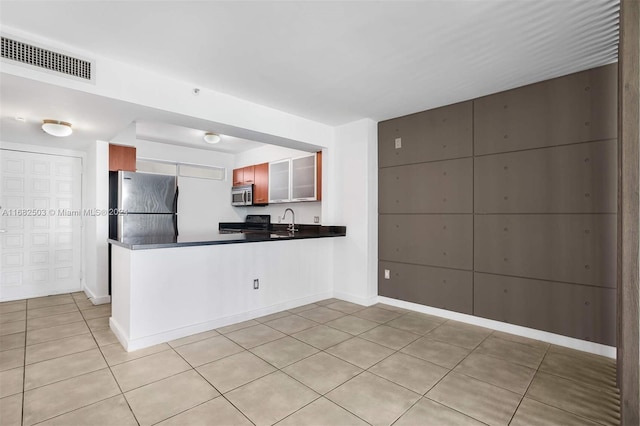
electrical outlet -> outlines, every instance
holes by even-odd
[[[384,272],[384,278],[388,280],[389,278],[390,280],[390,271],[389,269],[385,269]]]
[[[257,290],[258,288],[259,290],[259,279],[254,279],[253,282],[253,289]]]
[[[401,138],[395,138],[395,149],[400,149],[402,146]]]
[[[314,223],[319,223],[319,216],[314,216]]]

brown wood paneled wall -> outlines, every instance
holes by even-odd
[[[617,68],[614,64],[480,98],[379,123],[379,295],[525,326],[609,345],[615,345],[616,229],[617,203],[617,137],[616,132]]]

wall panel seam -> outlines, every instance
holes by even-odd
[[[605,138],[607,139],[586,140],[588,141],[573,142],[562,144],[529,148],[514,150],[493,152],[489,153],[479,154],[474,154],[474,158],[477,157],[486,157],[494,155],[501,155],[513,153],[524,152],[556,148],[570,146],[585,144],[600,142],[612,142],[617,141],[617,138]]]
[[[454,268],[452,267],[441,266],[430,264],[423,264],[407,262],[404,262],[379,258],[379,262],[384,262],[400,264],[405,265],[422,266],[426,267],[442,269],[458,271],[473,272],[475,272],[471,269]]]
[[[379,169],[387,169],[396,167],[400,167],[414,165],[425,164],[429,164],[441,162],[452,161],[464,159],[473,158],[473,156],[464,156],[460,157],[448,158],[442,159],[425,161],[397,164],[386,166],[379,166],[378,170]]]
[[[492,272],[488,272],[480,270],[475,270],[472,272],[481,274],[498,276],[502,277],[517,278],[529,280],[543,281],[553,283],[561,284],[576,285],[586,287],[604,289],[611,290],[615,290],[616,287],[603,286],[576,282],[564,281],[550,279],[519,275],[503,274]]]

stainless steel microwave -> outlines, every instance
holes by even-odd
[[[231,202],[232,206],[247,206],[253,204],[253,185],[244,185],[242,186],[238,186],[232,187],[231,196]]]

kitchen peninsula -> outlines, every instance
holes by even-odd
[[[341,226],[300,225],[299,231],[292,234],[280,229],[271,229],[264,232],[199,235],[187,235],[171,238],[144,237],[109,241],[112,246],[112,315],[109,326],[126,350],[131,351],[150,346],[331,297],[331,271],[334,237],[346,236],[346,228]]]

